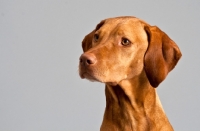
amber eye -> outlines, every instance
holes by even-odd
[[[98,42],[99,36],[98,34],[94,34],[94,39],[95,43],[97,40]]]
[[[131,42],[126,38],[122,38],[121,44],[124,46],[127,46],[131,44]]]

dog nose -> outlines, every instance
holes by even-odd
[[[96,57],[92,54],[88,53],[85,53],[81,55],[80,60],[80,64],[85,65],[92,65],[96,63],[97,61]]]

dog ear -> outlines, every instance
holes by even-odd
[[[85,37],[82,42],[82,48],[84,52],[85,52],[91,48],[92,47],[92,43],[95,32],[99,29],[100,29],[100,28],[105,22],[105,20],[102,21],[98,24],[97,25],[95,29],[96,30],[94,30],[85,36]]]
[[[157,27],[155,26],[146,26],[145,29],[146,33],[147,33],[149,45],[144,58],[144,68],[148,79],[150,83],[153,87],[157,87],[166,77],[169,72],[173,69],[182,55],[178,47],[173,40],[172,40],[162,31]]]

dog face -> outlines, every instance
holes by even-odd
[[[181,55],[180,51],[174,42],[163,32],[156,27],[152,27],[146,23],[134,17],[115,17],[117,18],[112,18],[101,21],[92,32],[85,36],[84,40],[82,41],[82,45],[84,53],[80,56],[79,73],[81,78],[85,78],[92,81],[97,81],[107,83],[116,84],[125,79],[130,79],[139,75],[144,69],[152,86],[157,87],[160,82],[163,81],[169,71],[173,69]]]

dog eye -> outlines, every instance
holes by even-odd
[[[131,42],[126,38],[122,38],[121,44],[124,46],[127,46],[131,44]]]
[[[99,38],[99,35],[98,34],[94,34],[94,39],[95,43]]]

